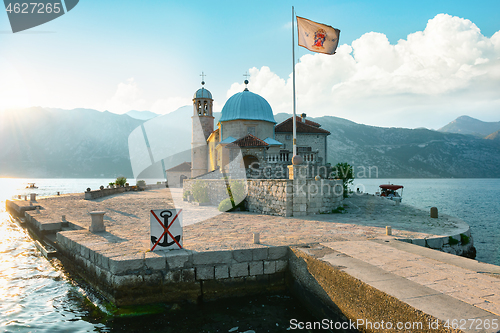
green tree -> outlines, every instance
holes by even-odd
[[[343,182],[343,194],[344,198],[348,197],[348,186],[353,183],[354,178],[354,174],[353,167],[347,163],[343,162],[345,163],[338,163],[334,166],[332,171],[330,174],[330,178],[341,179]]]

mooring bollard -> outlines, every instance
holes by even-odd
[[[438,218],[438,211],[437,207],[431,207],[430,210],[430,217],[433,218]]]
[[[65,222],[66,222],[66,215],[62,215],[62,221]]]
[[[89,229],[90,232],[97,232],[106,231],[106,227],[104,225],[103,217],[105,213],[104,211],[94,211],[90,213],[92,221],[91,225]]]
[[[254,244],[260,244],[260,233],[253,233],[253,238]]]
[[[36,193],[30,193],[30,201],[36,201]]]
[[[386,226],[386,235],[392,235],[392,227],[390,226]]]

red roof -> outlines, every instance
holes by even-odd
[[[241,147],[265,147],[269,146],[267,143],[260,139],[250,134],[247,134],[247,135],[235,141],[228,145],[226,146],[231,148],[236,146]]]
[[[329,135],[330,133],[329,131],[319,128],[320,124],[307,120],[307,118],[305,122],[299,121],[300,117],[297,117],[296,126],[297,133],[312,133],[325,134]],[[293,133],[293,117],[288,118],[288,119],[277,125],[276,124],[275,131],[277,133],[279,132],[284,133]]]
[[[168,172],[176,172],[187,171],[191,171],[191,162],[184,162],[180,164],[171,168],[166,170]]]
[[[403,188],[403,186],[401,185],[383,184],[385,185],[381,185],[378,187],[385,189],[393,190],[397,190]]]
[[[318,123],[312,121],[308,119],[305,119],[305,124],[311,125],[316,127],[320,127],[322,126]],[[302,122],[302,117],[298,116],[296,116],[296,121],[299,122],[299,121]]]

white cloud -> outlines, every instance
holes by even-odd
[[[125,113],[131,110],[140,110],[138,111],[146,110],[146,101],[141,97],[142,93],[134,79],[135,78],[130,78],[125,81],[118,84],[117,89],[115,93],[110,99],[106,101],[105,106],[106,109],[114,113],[121,114]]]
[[[375,32],[366,33],[350,45],[341,45],[334,56],[319,54],[306,54],[296,66],[298,112],[304,112],[311,116],[332,115],[374,125],[411,127],[444,125],[458,116],[465,114],[487,121],[497,121],[500,108],[500,31],[489,38],[482,35],[478,27],[468,20],[444,14],[440,14],[429,21],[425,29],[408,35],[406,40],[400,40],[393,46],[384,34]],[[292,90],[291,74],[285,81],[265,66],[250,69],[250,90],[263,96],[269,101],[275,113],[292,111]],[[243,89],[243,85],[234,83],[228,91],[228,97]]]

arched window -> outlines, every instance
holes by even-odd
[[[198,115],[200,115],[201,117],[202,113],[202,106],[200,101],[198,101],[198,108],[197,106],[198,111]]]
[[[206,101],[204,101],[204,115],[208,115],[208,102]]]

